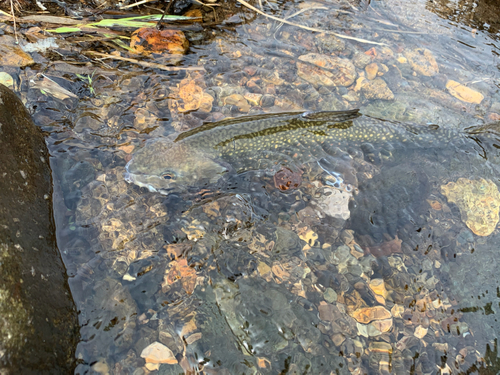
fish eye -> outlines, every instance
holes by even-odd
[[[171,172],[167,172],[165,173],[160,177],[166,180],[175,179],[175,174]]]

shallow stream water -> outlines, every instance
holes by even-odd
[[[436,147],[354,144],[333,151],[331,170],[316,163],[300,165],[300,187],[280,190],[276,165],[230,174],[214,185],[192,186],[186,191],[165,196],[125,182],[125,165],[146,142],[228,117],[299,110],[310,111],[359,109],[363,114],[382,119],[453,129],[463,135],[467,128],[500,121],[499,34],[500,7],[486,1],[366,1],[264,2],[264,11],[307,26],[331,31],[351,38],[346,39],[284,25],[237,6],[228,18],[206,27],[183,26],[190,45],[187,54],[173,59],[152,55],[143,60],[204,70],[167,71],[107,60],[77,67],[62,60],[78,59],[75,52],[101,45],[86,41],[39,60],[38,66],[10,72],[19,79],[21,92],[37,123],[46,133],[51,159],[58,244],[67,268],[81,326],[77,374],[399,374],[497,374],[500,370],[497,339],[500,334],[500,235],[496,226],[498,219],[500,168],[495,126],[476,136],[460,136]],[[79,97],[63,99],[37,88],[41,72]],[[199,7],[204,15],[213,12],[212,8]]]

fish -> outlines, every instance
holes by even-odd
[[[456,138],[459,134],[456,130],[442,128],[436,125],[428,126],[377,119],[360,113],[358,109],[343,111],[289,112],[238,117],[205,124],[185,132],[158,139],[150,140],[134,154],[126,166],[125,181],[166,195],[172,192],[184,191],[190,186],[198,186],[215,183],[230,171],[239,173],[253,169],[270,169],[276,171],[285,166],[296,172],[302,165],[312,162],[325,161],[336,147],[349,146],[359,146],[363,144],[391,144],[410,145],[414,147],[429,147],[441,145]]]

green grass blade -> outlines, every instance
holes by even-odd
[[[155,21],[159,21],[163,15],[160,14],[140,16],[117,19],[105,19],[95,22],[70,27],[66,26],[60,27],[56,29],[48,30],[46,31],[57,33],[67,33],[83,31],[82,28],[104,27],[111,28],[115,27],[132,28],[152,27],[156,26]],[[170,15],[165,15],[164,21],[172,21],[193,19],[193,17]]]

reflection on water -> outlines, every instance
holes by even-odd
[[[466,26],[480,30],[488,31],[492,35],[498,36],[500,29],[500,9],[496,0],[428,0],[426,7],[427,9],[446,19],[463,24]]]
[[[31,87],[27,93],[37,122],[47,131],[54,173],[59,244],[71,278],[70,285],[80,313],[81,333],[78,373],[147,374],[230,374],[497,373],[500,369],[498,349],[500,298],[498,207],[500,203],[497,125],[467,137],[465,128],[500,120],[497,43],[484,30],[496,31],[490,2],[421,1],[326,2],[319,4],[289,2],[277,4],[298,23],[380,43],[368,44],[303,30],[237,14],[218,25],[185,30],[192,47],[182,61],[185,66],[201,65],[206,71],[164,72],[120,64],[120,69],[98,68],[92,77],[92,89],[74,74],[83,72],[65,64],[53,64],[44,74],[59,76],[59,82],[82,94],[81,101],[62,101]],[[259,162],[253,169],[237,174],[229,159],[215,161],[229,171],[220,179],[203,181],[166,196],[126,182],[126,164],[150,141],[232,116],[303,110],[344,110],[356,108],[375,118],[394,121],[434,125],[425,130],[450,129],[456,136],[429,144],[421,142],[405,149],[396,141],[366,143],[381,135],[360,132],[359,139],[322,149],[324,156],[307,158],[287,170],[275,164],[278,139],[269,139],[264,150],[246,146]],[[148,158],[162,158],[161,149]],[[291,138],[290,151],[298,141]],[[449,18],[464,25],[449,24]]]

